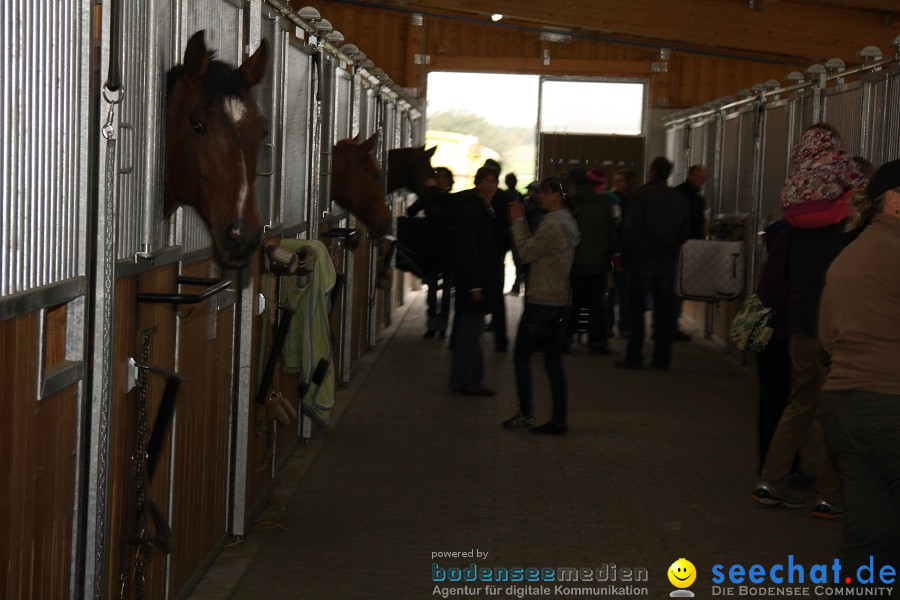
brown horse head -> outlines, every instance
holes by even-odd
[[[266,42],[237,69],[213,58],[205,43],[203,30],[192,35],[187,45],[183,63],[169,71],[167,81],[164,214],[166,218],[181,204],[192,206],[210,229],[218,262],[225,268],[242,268],[247,264],[261,237],[261,225],[254,192],[254,181],[259,148],[267,125],[250,93],[251,87],[261,80],[266,70],[269,50]]]
[[[392,216],[385,202],[383,190],[379,184],[380,165],[373,151],[377,140],[377,133],[360,144],[356,138],[340,140],[333,146],[332,159],[331,190],[332,199],[362,221],[368,228],[373,237],[380,238],[389,233],[392,227]]]
[[[424,180],[435,177],[434,170],[430,162],[431,158],[436,150],[436,146],[426,151],[424,146],[419,147],[393,149],[388,152],[387,193],[389,193],[404,187],[417,194],[421,194],[424,189]]]

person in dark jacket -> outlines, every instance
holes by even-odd
[[[630,207],[623,229],[623,246],[630,259],[631,283],[629,296],[631,332],[625,358],[616,362],[615,367],[640,370],[643,366],[644,322],[645,303],[648,294],[652,294],[654,306],[655,342],[651,368],[668,369],[671,361],[674,289],[677,259],[680,247],[689,237],[690,225],[686,198],[665,184],[671,172],[671,164],[665,157],[656,157],[651,163],[648,174],[648,182],[637,190],[631,200]]]
[[[428,221],[429,253],[423,257],[425,261],[422,277],[423,282],[427,287],[427,316],[426,331],[423,337],[433,338],[438,334],[444,339],[448,328],[453,282],[452,243],[449,230],[451,225],[448,221],[452,211],[449,203],[453,201],[450,194],[453,184],[453,174],[447,167],[435,167],[435,179],[428,180],[426,184],[432,184],[406,211],[408,217],[414,217],[423,211]],[[441,292],[439,301],[437,291]]]
[[[481,339],[484,328],[484,315],[493,312],[502,298],[496,263],[496,253],[494,237],[496,214],[490,203],[497,191],[498,179],[495,171],[482,166],[475,174],[475,188],[458,199],[458,228],[459,236],[455,267],[456,301],[455,308],[457,315],[454,322],[453,345],[450,386],[455,392],[468,395],[491,396],[496,392],[483,386],[484,369]]]
[[[707,171],[704,165],[696,164],[689,168],[687,179],[681,184],[673,188],[689,200],[690,230],[689,239],[705,239],[706,235],[705,219],[706,201],[700,192],[706,180]],[[682,311],[682,299],[676,295],[675,300],[674,325],[675,329],[673,339],[675,341],[691,341],[692,337],[679,329],[679,321]]]
[[[792,225],[787,267],[790,280],[789,323],[792,368],[790,397],[769,448],[759,481],[752,494],[753,499],[763,504],[799,508],[806,506],[806,499],[784,489],[798,448],[811,442],[821,447],[816,485],[818,498],[811,514],[816,517],[828,519],[844,518],[841,483],[832,452],[826,441],[817,415],[822,400],[822,390],[829,368],[829,358],[818,338],[819,305],[827,271],[831,263],[842,251],[848,242],[843,223],[850,212],[845,200],[869,182],[848,152],[841,147],[840,137],[830,125],[819,123],[805,130],[792,151],[792,165],[782,190],[782,203],[786,218]]]
[[[627,258],[615,252],[613,256],[615,289],[608,299],[606,307],[608,333],[612,335],[611,329],[613,324],[617,324],[619,337],[627,337],[631,334],[628,319],[628,292],[630,281]],[[629,169],[618,170],[614,175],[612,187],[604,193],[611,199],[617,239],[621,242],[624,219],[627,215],[630,199],[636,187],[636,173]],[[614,305],[618,305],[618,322],[616,318]]]
[[[525,268],[520,259],[515,246],[511,244],[512,255],[515,268],[515,278],[508,294],[514,296],[518,296],[521,291],[521,287],[524,280]],[[509,202],[516,202],[524,206],[524,196],[517,190],[518,180],[516,174],[512,172],[505,174],[504,180],[507,187],[507,193]]]
[[[501,293],[504,288],[505,280],[505,258],[511,247],[511,239],[509,231],[508,204],[512,198],[508,192],[498,187],[491,199],[490,203],[493,214],[492,218],[494,247],[495,252],[493,262],[493,266]],[[485,329],[493,333],[496,352],[506,352],[508,348],[508,338],[505,305],[505,301],[501,295],[500,301],[495,304],[491,313],[491,320]],[[499,180],[501,169],[500,163],[492,159],[486,159],[482,168],[488,169],[494,173]]]
[[[788,325],[788,314],[790,287],[787,271],[787,257],[790,238],[790,229],[786,221],[782,219],[772,223],[765,228],[765,242],[767,250],[767,259],[764,266],[758,291],[760,302],[765,306],[773,309],[775,316],[772,322],[773,334],[765,349],[757,354],[757,367],[759,386],[758,430],[758,452],[759,456],[758,471],[761,472],[770,443],[789,398],[791,381],[790,340]]]
[[[572,213],[578,225],[581,237],[575,252],[571,275],[573,309],[570,316],[568,333],[571,340],[577,328],[580,310],[588,310],[588,335],[591,354],[609,354],[604,305],[607,275],[611,267],[611,258],[615,236],[611,200],[605,195],[596,192],[583,169],[575,168],[569,174],[569,178],[576,188],[572,200]]]

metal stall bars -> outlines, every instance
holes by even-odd
[[[896,63],[900,54],[900,36],[891,43],[896,50],[892,61],[879,68],[872,68],[865,77],[872,82],[869,135],[867,136],[868,146],[865,150],[869,152],[870,160],[877,166],[900,156],[900,71]]]
[[[353,250],[348,246],[347,238],[343,236],[341,245],[342,257],[343,289],[341,293],[341,315],[339,328],[340,350],[340,370],[337,374],[339,385],[349,385],[351,372],[352,320],[352,302],[354,289],[353,262]],[[336,90],[334,112],[334,140],[351,138],[355,120],[358,128],[358,116],[359,105],[357,91],[359,75],[353,72],[352,63],[338,61],[335,70]],[[337,44],[344,39],[340,32],[334,31],[328,34],[332,44]],[[350,228],[351,216],[348,211],[341,220],[341,227]],[[341,50],[347,49],[358,52],[355,45],[349,44]]]
[[[677,148],[681,129],[689,124],[714,114],[721,123],[721,133],[714,152],[713,169],[722,175],[716,190],[719,211],[747,213],[752,234],[768,217],[780,214],[780,189],[789,168],[790,150],[802,131],[816,122],[825,120],[838,127],[849,151],[870,156],[876,165],[892,158],[891,149],[896,153],[897,138],[889,136],[898,130],[896,100],[900,93],[897,64],[900,53],[889,59],[881,59],[876,47],[868,47],[859,53],[867,62],[856,69],[846,70],[841,60],[833,59],[823,65],[813,65],[806,71],[811,80],[805,83],[803,74],[795,72],[787,76],[789,85],[782,87],[771,81],[753,86],[754,96],[745,90],[742,95],[750,96],[738,102],[715,101],[713,110],[676,115],[667,125],[667,148]],[[758,248],[750,248],[750,264],[747,270],[748,289],[752,289],[760,269]],[[684,152],[688,154],[696,151],[693,139],[687,141]],[[850,76],[858,76],[858,80],[848,84],[844,81]],[[893,45],[900,51],[900,38],[896,38]]]
[[[0,544],[0,558],[15,577],[0,578],[0,596],[24,597],[41,592],[53,597],[76,596],[81,578],[85,537],[94,533],[81,526],[86,507],[80,500],[98,477],[84,477],[91,455],[86,427],[91,412],[92,384],[103,382],[94,377],[88,352],[93,339],[92,321],[95,308],[89,271],[94,230],[89,217],[96,208],[97,166],[92,157],[101,145],[96,114],[102,109],[106,115],[111,104],[99,104],[99,90],[91,87],[92,70],[100,66],[93,60],[92,27],[93,3],[83,0],[60,5],[39,3],[8,3],[0,29],[5,43],[0,55],[0,186],[0,337],[4,348],[19,350],[4,355],[5,373],[0,438],[5,440],[2,464],[11,495],[5,505],[19,510],[4,533],[6,544]],[[27,448],[41,446],[41,456],[26,453]],[[110,100],[118,99],[117,92],[110,91]],[[102,359],[92,366],[103,367]]]
[[[118,110],[118,120],[107,117],[105,125],[111,126],[100,138],[100,156],[108,159],[97,168],[101,180],[99,206],[95,216],[97,281],[95,286],[94,381],[93,387],[94,407],[90,424],[91,435],[90,488],[86,498],[88,538],[86,542],[84,597],[104,597],[109,581],[109,547],[113,524],[107,520],[114,511],[110,488],[117,483],[111,467],[112,385],[116,378],[112,369],[114,341],[123,334],[116,329],[115,308],[118,301],[114,294],[116,278],[122,275],[123,265],[145,268],[134,264],[138,257],[148,257],[163,245],[164,234],[161,222],[163,128],[165,104],[164,64],[169,62],[171,7],[163,2],[134,3],[105,3],[100,16],[102,27],[101,71],[118,62],[122,65],[124,89],[116,101],[103,93],[103,103],[111,103],[110,111]]]
[[[385,75],[383,80],[382,95],[384,99],[383,108],[382,130],[383,134],[379,145],[382,151],[381,165],[386,165],[389,150],[399,148],[399,138],[398,99],[398,95],[392,87],[393,82]],[[394,297],[391,292],[397,293],[397,286],[383,292],[383,313],[385,325],[390,325],[393,320],[393,311]],[[394,220],[399,192],[395,191],[387,197],[388,208]],[[377,255],[373,253],[371,258],[376,259]],[[375,269],[373,264],[373,277]]]
[[[310,50],[302,40],[306,32],[292,23],[284,14],[284,9],[259,1],[251,4],[248,21],[250,30],[248,55],[256,50],[263,38],[270,44],[271,56],[263,83],[253,93],[262,113],[268,120],[268,139],[262,144],[261,159],[256,179],[257,198],[266,236],[289,235],[300,237],[307,235],[308,163],[309,152]],[[235,539],[241,539],[246,533],[247,522],[254,518],[253,512],[262,506],[251,506],[248,476],[251,430],[251,400],[256,392],[251,388],[254,358],[252,351],[253,341],[262,336],[258,344],[264,344],[265,332],[258,318],[267,300],[253,298],[254,286],[260,282],[258,273],[253,281],[249,281],[241,296],[240,318],[236,319],[235,344],[237,348],[235,369],[236,379],[234,396],[230,469],[229,502],[226,531]]]

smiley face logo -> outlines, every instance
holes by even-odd
[[[693,564],[684,558],[680,558],[670,565],[667,575],[670,582],[675,588],[686,588],[693,584],[696,578],[697,573]]]

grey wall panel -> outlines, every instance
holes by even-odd
[[[881,137],[883,141],[880,164],[900,157],[900,73],[894,73],[888,81],[885,97],[887,108],[885,112],[886,118]]]
[[[83,19],[82,2],[53,3],[17,2],[4,4],[0,36],[3,40],[0,69],[0,179],[3,187],[0,199],[0,296],[28,290],[85,274],[85,259],[88,153],[86,149],[89,132],[87,116],[88,63],[91,49],[88,25]]]
[[[782,214],[780,199],[780,192],[788,171],[790,148],[786,134],[790,118],[791,105],[786,103],[776,107],[768,108],[764,113],[764,126],[762,144],[763,158],[762,162],[761,201],[761,224],[781,218]]]
[[[814,124],[814,117],[817,112],[816,107],[817,99],[816,95],[810,92],[806,92],[799,97],[798,115],[799,117],[795,122],[795,128],[793,140],[794,144],[798,140],[802,132]]]
[[[352,109],[350,93],[350,84],[351,78],[347,71],[339,68],[336,73],[335,118],[334,120],[335,130],[334,140],[337,141],[351,137],[351,109]]]
[[[181,60],[171,55],[171,7],[165,2],[123,3],[123,28],[127,33],[123,37],[123,72],[125,92],[121,106],[118,152],[118,194],[116,259],[130,258],[138,253],[158,250],[165,245],[165,230],[162,218],[164,164],[164,132],[166,89],[165,78],[166,70]]]
[[[685,164],[689,167],[696,164],[707,165],[708,161],[708,155],[710,124],[709,120],[702,123],[691,127],[691,139],[687,155],[688,159]],[[682,176],[687,177],[687,171]]]
[[[723,139],[721,159],[721,195],[719,211],[725,213],[737,212],[739,153],[740,132],[738,115],[731,115],[724,120],[723,127]]]
[[[366,88],[362,101],[362,105],[361,109],[363,116],[361,128],[363,138],[367,139],[378,130],[378,126],[376,122],[377,106],[374,89],[370,88]]]
[[[299,47],[285,42],[284,68],[283,125],[281,178],[283,182],[281,212],[281,222],[286,225],[293,225],[307,220],[306,210],[309,193],[309,165],[310,69],[310,56]],[[287,39],[292,35],[286,32],[282,35]]]
[[[255,189],[261,223],[273,226],[278,215],[278,188],[280,177],[280,165],[281,142],[279,133],[282,129],[283,104],[280,100],[282,94],[284,62],[281,58],[284,52],[282,31],[277,19],[262,17],[260,23],[260,37],[268,42],[270,51],[270,59],[265,77],[253,90],[253,96],[263,117],[267,120],[268,135],[264,138],[258,162]]]
[[[869,124],[869,150],[864,155],[876,166],[884,162],[886,136],[890,128],[888,121],[888,99],[889,79],[882,79],[874,82],[873,81],[871,99],[871,118]]]
[[[753,130],[755,115],[755,111],[744,111],[740,115],[738,150],[739,154],[737,177],[736,204],[735,211],[739,213],[749,213],[753,205],[752,193],[753,189],[753,165],[754,149]]]
[[[862,153],[861,142],[861,130],[863,109],[863,86],[855,85],[839,91],[829,91],[824,98],[824,121],[833,126],[839,133],[842,139],[843,147],[852,154],[858,154]]]

